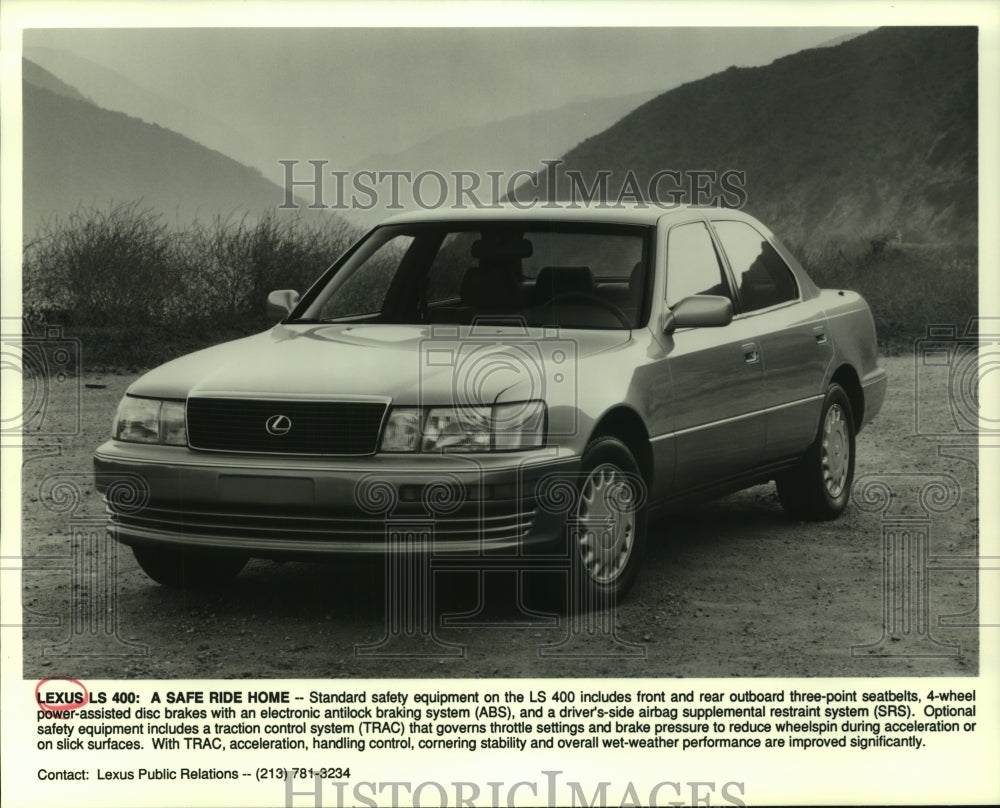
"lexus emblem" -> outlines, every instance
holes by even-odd
[[[291,430],[292,424],[290,418],[282,414],[270,416],[265,423],[265,428],[268,434],[275,436],[284,436]]]

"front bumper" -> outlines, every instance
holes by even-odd
[[[107,441],[94,456],[96,487],[105,498],[111,534],[124,544],[181,544],[241,551],[253,556],[278,558],[337,553],[383,553],[389,549],[463,554],[518,553],[546,547],[561,536],[571,500],[566,494],[579,465],[579,457],[559,449],[484,455],[376,455],[358,458],[303,458],[194,451],[184,448]]]

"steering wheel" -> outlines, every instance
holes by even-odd
[[[614,316],[624,328],[631,329],[633,324],[626,314],[616,305],[600,297],[589,293],[576,291],[558,294],[545,303],[545,307],[555,307],[562,304],[575,303],[600,307]]]

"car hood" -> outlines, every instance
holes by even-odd
[[[128,389],[131,395],[184,399],[190,395],[260,397],[376,396],[402,404],[482,403],[548,398],[554,390],[576,387],[579,360],[629,343],[632,332],[621,330],[561,330],[496,325],[484,326],[418,326],[338,323],[314,325],[278,325],[266,332],[203,350],[175,359],[145,374]]]

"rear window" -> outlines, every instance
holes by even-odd
[[[715,221],[713,225],[732,269],[738,288],[738,293],[744,311],[755,311],[797,299],[799,295],[796,281],[793,273],[763,235],[750,225],[740,221]]]

